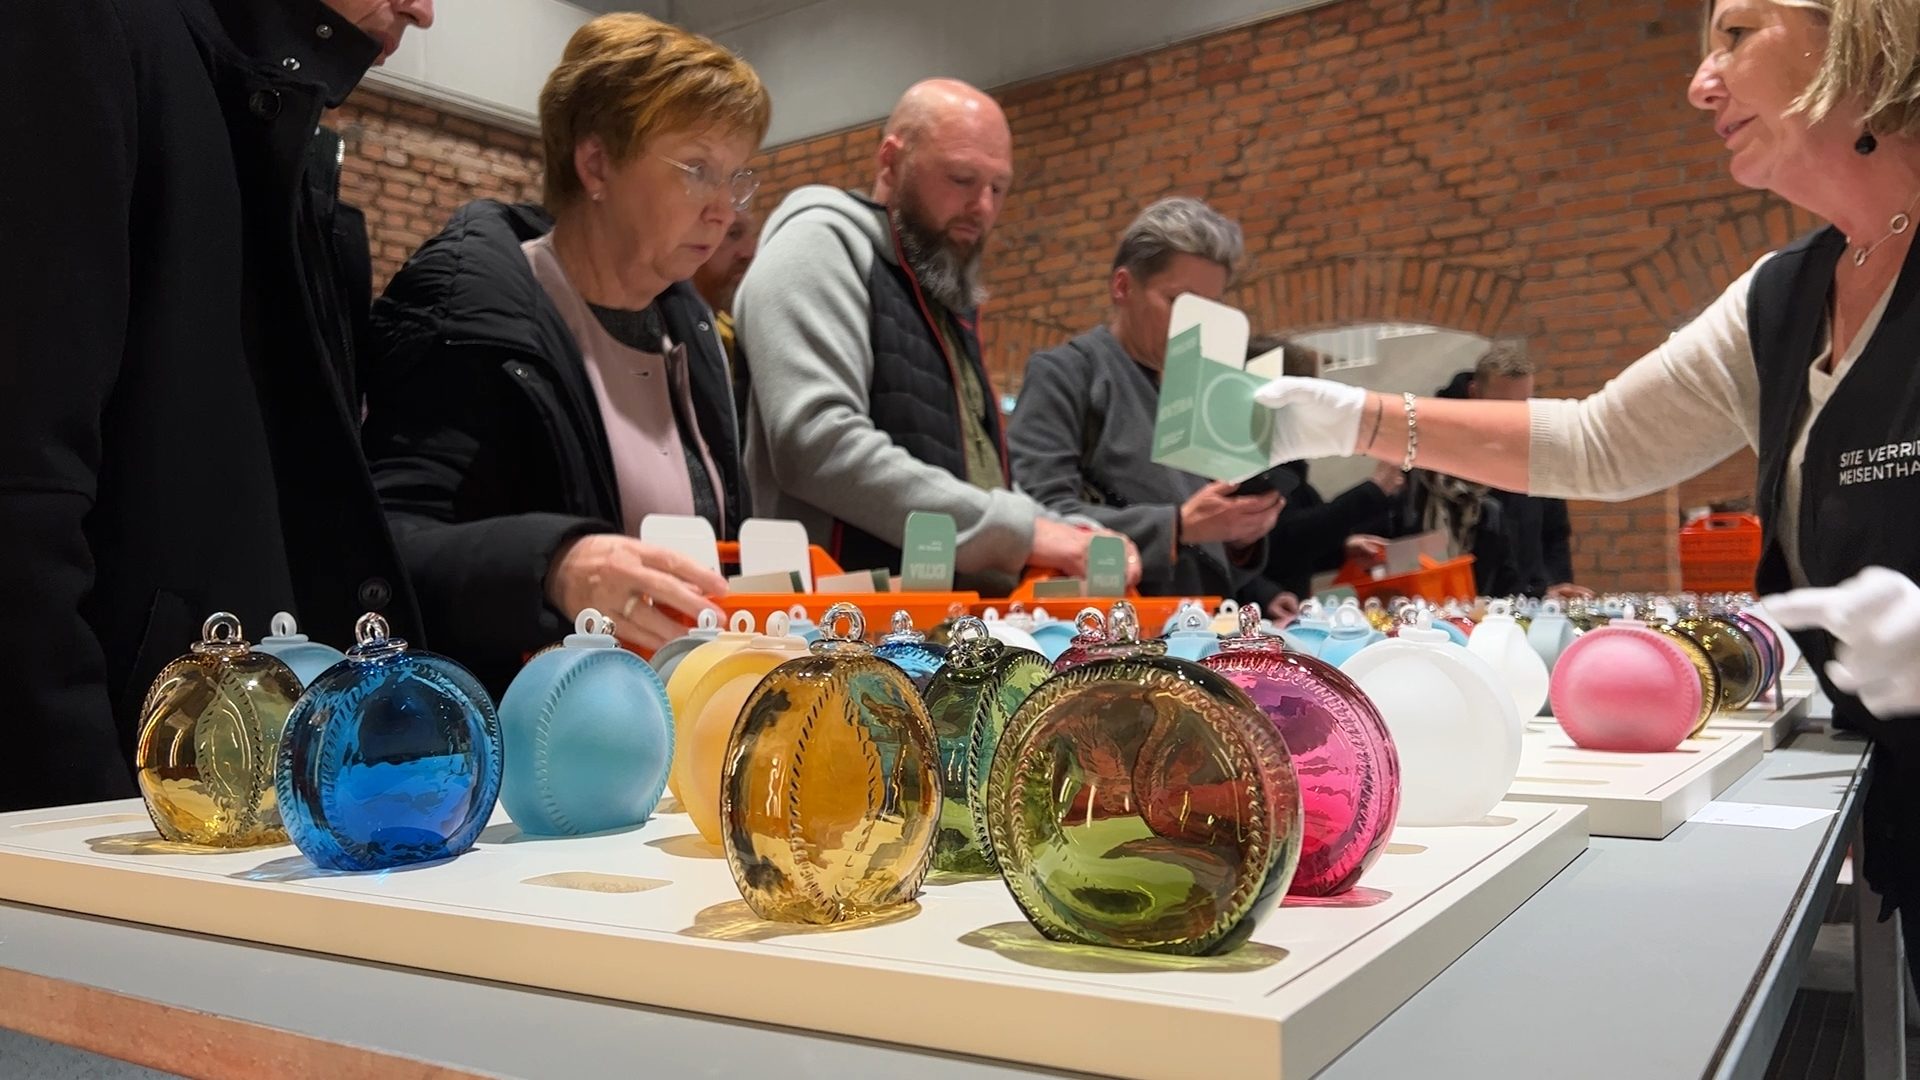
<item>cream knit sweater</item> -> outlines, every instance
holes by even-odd
[[[1625,500],[1663,490],[1710,468],[1744,446],[1756,449],[1759,436],[1759,388],[1748,331],[1748,298],[1754,274],[1769,256],[1764,256],[1701,314],[1590,397],[1579,400],[1531,400],[1529,486],[1532,494],[1561,498]],[[1797,507],[1807,433],[1815,416],[1876,331],[1892,290],[1890,285],[1831,374],[1824,372],[1828,349],[1823,347],[1809,371],[1810,408],[1796,437],[1784,479],[1783,506]],[[1802,584],[1797,515],[1787,514],[1778,525],[1794,581]]]

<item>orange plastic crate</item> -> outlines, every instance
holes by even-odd
[[[796,606],[803,608],[811,620],[818,622],[829,608],[839,603],[849,603],[861,610],[869,637],[888,633],[894,612],[907,610],[917,629],[925,630],[947,618],[956,605],[963,612],[979,607],[980,599],[976,592],[879,592],[852,594],[805,593],[729,594],[714,600],[729,616],[741,610],[754,616],[756,629],[764,629],[772,613],[789,611]],[[809,553],[810,569],[815,579],[842,573],[843,569],[823,548],[812,546]],[[739,547],[735,541],[718,544],[721,565],[738,567]]]
[[[1763,534],[1760,519],[1750,514],[1722,513],[1708,515],[1689,523],[1680,530],[1679,539],[1682,587],[1689,592],[1738,592],[1752,589],[1757,565],[1762,553]]]
[[[1219,597],[1182,597],[1142,596],[1131,591],[1124,597],[1063,597],[1035,598],[1036,582],[1053,578],[1053,574],[1037,573],[1026,577],[1007,598],[980,600],[972,610],[977,615],[992,607],[1005,614],[1012,603],[1020,603],[1030,612],[1037,607],[1046,607],[1050,616],[1070,622],[1081,608],[1092,606],[1106,609],[1117,599],[1125,599],[1135,607],[1143,636],[1158,636],[1160,629],[1187,603],[1199,603],[1210,613],[1218,610],[1223,599]]]
[[[1437,604],[1453,600],[1473,601],[1477,596],[1477,588],[1473,572],[1474,556],[1465,554],[1443,562],[1421,555],[1422,570],[1373,580],[1364,568],[1352,561],[1345,565],[1336,579],[1337,583],[1352,587],[1361,599],[1378,598],[1384,601],[1397,597],[1422,598]]]

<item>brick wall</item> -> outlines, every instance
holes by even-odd
[[[1525,339],[1542,368],[1542,393],[1576,395],[1591,391],[1705,305],[1759,254],[1814,224],[1788,206],[1730,183],[1707,120],[1683,99],[1697,56],[1699,5],[1695,0],[1348,0],[1000,92],[1014,127],[1019,178],[995,238],[984,338],[996,383],[1016,391],[1027,355],[1089,327],[1103,316],[1106,271],[1118,230],[1145,202],[1172,193],[1199,195],[1242,221],[1251,259],[1230,300],[1249,311],[1258,330],[1293,331],[1390,319]],[[342,113],[351,131],[350,191],[370,197],[382,277],[458,203],[475,194],[537,192],[536,157],[528,140],[362,93]],[[1679,508],[1751,492],[1751,459],[1744,455],[1675,490],[1620,506],[1575,505],[1577,577],[1598,587],[1672,588],[1678,580],[1674,538]],[[868,187],[879,131],[872,125],[770,150],[761,160],[764,211],[801,182]]]
[[[1588,393],[1703,307],[1759,255],[1815,223],[1782,203],[1733,185],[1707,120],[1683,96],[1697,59],[1700,4],[1690,0],[1347,0],[1000,92],[1014,129],[1019,177],[996,235],[990,282],[996,296],[982,325],[993,372],[1003,390],[1016,390],[1027,355],[1091,326],[1103,316],[1106,274],[1118,231],[1145,202],[1173,193],[1203,196],[1246,228],[1251,263],[1229,299],[1249,312],[1257,330],[1293,331],[1372,321],[1411,321],[1528,341],[1546,395]],[[1679,489],[1624,505],[1575,504],[1576,574],[1601,588],[1673,588],[1678,582],[1675,533],[1679,508],[1752,492],[1752,459],[1744,454]],[[798,182],[870,185],[877,125],[776,149],[767,156],[765,207]]]
[[[323,121],[342,135],[345,145],[342,182],[342,198],[365,211],[371,240],[376,294],[416,248],[442,228],[455,209],[471,200],[485,197],[519,201],[538,201],[540,193],[540,151],[535,137],[488,125],[362,88]]]

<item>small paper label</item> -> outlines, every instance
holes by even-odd
[[[1421,536],[1413,536],[1387,542],[1382,557],[1382,563],[1388,576],[1398,576],[1419,571],[1422,567],[1421,556],[1426,549],[1426,540]]]
[[[1087,596],[1122,597],[1126,595],[1126,545],[1122,538],[1109,535],[1095,535],[1089,540],[1088,555]]]
[[[911,592],[952,592],[955,568],[956,530],[953,518],[947,514],[915,511],[907,516],[902,554],[902,589]]]
[[[800,574],[800,591],[813,591],[809,540],[803,525],[794,521],[766,519],[748,519],[740,529],[741,576],[753,576],[790,571]]]
[[[717,574],[721,570],[715,533],[710,522],[701,517],[658,514],[648,514],[641,520],[638,539],[642,542],[676,552]]]
[[[1791,831],[1833,816],[1836,811],[1798,807],[1718,801],[1712,801],[1692,817],[1689,821],[1705,824],[1731,825]]]
[[[751,595],[800,593],[804,591],[803,582],[799,574],[793,571],[777,572],[747,575],[737,575],[728,579],[729,593]]]
[[[876,591],[873,574],[869,571],[862,571],[819,577],[816,581],[816,592],[826,594],[868,594]]]
[[[1033,592],[1036,599],[1063,599],[1079,598],[1087,595],[1087,582],[1081,578],[1056,578],[1039,580],[1033,583]]]

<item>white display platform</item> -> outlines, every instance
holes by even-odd
[[[1712,727],[1668,753],[1617,753],[1578,748],[1552,718],[1535,718],[1525,726],[1519,771],[1507,797],[1512,801],[1584,805],[1590,809],[1589,828],[1592,835],[1658,840],[1666,836],[1761,761],[1762,732],[1725,730]]]
[[[137,800],[0,815],[0,899],[455,974],[1039,1065],[1136,1077],[1308,1076],[1331,1061],[1475,943],[1587,847],[1586,812],[1576,807],[1504,803],[1477,827],[1402,830],[1359,887],[1345,897],[1267,914],[1251,942],[1224,957],[1191,959],[1053,944],[1032,931],[998,878],[929,883],[917,904],[900,916],[845,930],[762,923],[740,901],[723,858],[693,833],[684,814],[663,815],[637,831],[563,840],[528,840],[500,815],[473,852],[447,863],[365,875],[322,873],[290,847],[208,854],[158,841]],[[634,1047],[636,1075],[645,1073],[645,1046]]]
[[[1789,693],[1811,694],[1818,690],[1818,679],[1806,660],[1802,659],[1793,669],[1783,674],[1780,681],[1783,689]]]
[[[1747,709],[1732,713],[1717,714],[1709,723],[1709,731],[1733,732],[1750,731],[1761,734],[1763,751],[1770,752],[1791,735],[1796,725],[1807,716],[1811,699],[1811,692],[1789,691],[1783,690],[1780,703],[1776,704],[1770,700],[1755,703]]]

